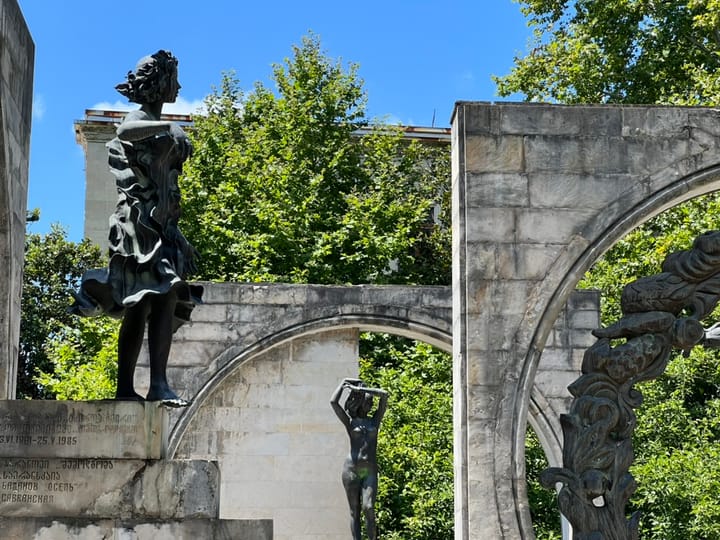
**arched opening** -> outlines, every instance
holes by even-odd
[[[674,350],[663,374],[652,380],[636,384],[635,388],[643,394],[642,404],[635,410],[637,419],[633,439],[634,460],[630,470],[638,485],[627,506],[628,513],[641,511],[640,537],[651,539],[702,539],[716,536],[720,513],[714,504],[706,503],[720,499],[720,489],[710,478],[717,477],[718,471],[716,456],[720,445],[720,424],[717,413],[720,396],[720,356],[717,349],[700,345],[695,347],[687,355]],[[717,230],[717,216],[720,211],[720,195],[715,192],[670,208],[632,231],[618,242],[591,268],[585,281],[603,289],[603,325],[607,326],[623,317],[618,298],[624,285],[638,278],[660,274],[662,263],[668,255],[690,248],[695,238],[710,230]],[[718,321],[720,312],[717,308],[702,324],[707,328]],[[711,273],[713,257],[705,260]]]
[[[446,363],[443,367],[450,378],[450,335],[435,328],[384,317],[354,315],[312,321],[288,328],[246,349],[202,389],[185,417],[179,421],[171,439],[171,455],[175,458],[202,458],[218,460],[221,472],[220,518],[271,518],[275,523],[276,535],[300,531],[309,536],[324,534],[347,535],[348,508],[341,480],[342,465],[348,452],[347,436],[331,409],[328,400],[343,377],[358,377],[359,332],[378,332],[441,345]],[[452,440],[452,407],[450,391],[444,396],[450,404],[446,408],[448,439]],[[452,448],[450,444],[448,487],[452,506]],[[391,449],[396,441],[387,438],[380,443]],[[393,413],[386,413],[386,421],[393,423]],[[383,427],[380,434],[389,434],[391,429]],[[369,367],[365,375],[375,371]]]
[[[378,444],[378,459],[380,482],[377,504],[379,537],[425,540],[452,540],[454,536],[453,390],[452,358],[449,353],[422,342],[384,333],[362,333],[360,341],[360,377],[371,386],[383,388],[389,393],[389,405],[384,417]]]
[[[706,538],[714,535],[713,528],[720,514],[713,506],[703,502],[720,498],[720,489],[706,479],[716,476],[715,457],[720,446],[720,422],[716,421],[720,392],[720,354],[696,347],[689,356],[676,352],[665,373],[657,379],[636,386],[644,395],[643,405],[637,410],[637,425],[634,438],[635,459],[631,471],[639,485],[627,508],[628,512],[640,510],[642,514],[641,533],[642,538]],[[704,232],[717,228],[716,216],[720,210],[720,197],[716,192],[688,201],[684,200],[655,214],[640,227],[630,231],[607,251],[602,259],[595,261],[583,280],[585,286],[595,286],[603,289],[603,326],[620,319],[619,296],[624,285],[638,278],[659,273],[661,262],[671,253],[690,248],[694,239]],[[703,326],[717,322],[720,313],[717,309]]]
[[[185,409],[175,423],[169,438],[168,447],[168,457],[173,457],[189,423],[220,384],[242,365],[280,346],[284,345],[301,336],[309,336],[327,331],[329,329],[338,330],[351,329],[358,332],[385,332],[425,342],[447,352],[451,352],[452,342],[452,335],[438,324],[433,324],[391,316],[374,314],[359,314],[351,313],[309,319],[276,331],[262,338],[238,351],[236,346],[231,345],[228,350],[234,354],[230,360],[223,362],[222,367],[213,371],[196,393],[190,406]],[[223,352],[217,358],[227,357],[227,352]]]

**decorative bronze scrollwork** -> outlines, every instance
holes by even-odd
[[[580,377],[567,388],[574,398],[569,412],[560,418],[564,437],[563,467],[546,469],[541,476],[541,484],[550,489],[561,483],[558,499],[560,510],[572,524],[575,540],[634,540],[638,538],[639,512],[627,518],[626,505],[636,488],[635,480],[629,471],[633,458],[632,436],[636,425],[635,409],[642,403],[642,394],[633,386],[638,382],[656,378],[664,372],[673,349],[688,350],[700,343],[710,346],[720,345],[720,327],[716,325],[705,331],[701,322],[716,306],[720,297],[720,231],[711,231],[696,238],[691,249],[670,254],[663,263],[661,273],[638,279],[625,286],[621,299],[622,317],[612,325],[592,331],[599,340],[585,352]]]

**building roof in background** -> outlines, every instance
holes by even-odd
[[[122,119],[129,111],[86,109],[84,119],[75,121],[75,133],[78,144],[84,145],[84,131],[88,128],[95,131],[99,130],[104,131],[105,129],[114,131],[114,126],[120,123]],[[450,128],[424,127],[418,126],[399,126],[405,136],[409,139],[416,139],[426,143],[449,144],[451,132]],[[190,127],[193,123],[192,115],[178,114],[162,114],[161,119],[172,121],[184,126]],[[371,128],[362,128],[355,132],[359,135],[370,134]]]

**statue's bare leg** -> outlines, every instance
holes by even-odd
[[[361,540],[361,525],[362,521],[361,504],[361,482],[351,466],[346,463],[344,467],[342,478],[349,505],[350,513],[350,527],[353,540]]]
[[[173,320],[177,298],[176,293],[172,289],[169,293],[151,297],[151,307],[148,322],[148,342],[150,361],[150,386],[146,400],[151,401],[160,401],[166,405],[174,407],[183,407],[188,406],[189,402],[177,396],[168,385],[167,378],[167,367],[173,333]]]
[[[362,507],[365,518],[366,526],[366,531],[368,540],[377,540],[377,532],[375,511],[374,507],[377,491],[377,475],[371,475],[366,481],[362,488],[361,496],[362,500]]]
[[[116,399],[121,400],[134,400],[141,401],[144,399],[134,391],[134,375],[138,357],[143,342],[146,320],[149,312],[150,304],[146,299],[127,309],[120,328],[118,342],[118,367]]]

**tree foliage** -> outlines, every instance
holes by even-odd
[[[196,152],[187,164],[181,186],[185,195],[183,231],[201,253],[200,274],[203,279],[278,282],[344,283],[449,282],[449,258],[444,247],[450,227],[436,227],[432,215],[437,205],[448,198],[449,161],[446,148],[433,148],[404,140],[398,128],[370,123],[365,116],[366,97],[353,63],[345,71],[341,63],[327,58],[313,35],[294,48],[294,56],[273,68],[276,93],[259,83],[246,95],[232,76],[226,74],[220,86],[207,99],[208,116],[198,117],[192,136]],[[362,138],[356,135],[361,127],[370,133]],[[444,218],[447,223],[450,210],[446,202]]]
[[[382,387],[389,392],[390,404],[383,420],[378,443],[378,464],[381,476],[377,502],[379,535],[389,540],[426,539],[440,540],[453,538],[454,501],[453,492],[452,366],[450,356],[425,343],[413,342],[381,334],[368,334],[362,342],[360,376],[373,386]]]
[[[45,351],[53,369],[47,372],[40,369],[34,379],[40,387],[57,399],[66,400],[84,400],[111,399],[115,394],[117,375],[117,344],[119,321],[106,317],[98,318],[78,318],[73,322],[73,326],[61,326],[53,339],[45,343]]]
[[[539,481],[540,474],[549,467],[547,458],[537,436],[531,427],[526,428],[525,453],[527,488],[531,517],[536,540],[558,540],[562,539],[561,527],[556,494],[544,488]]]
[[[200,279],[331,284],[394,283],[450,284],[449,149],[408,142],[399,128],[369,121],[365,114],[366,96],[355,65],[346,66],[325,56],[315,35],[293,48],[293,56],[273,68],[274,91],[257,82],[250,92],[241,92],[238,81],[228,74],[206,101],[208,115],[196,119],[192,135],[195,151],[181,180],[184,234],[201,251]],[[453,523],[451,357],[424,344],[377,334],[362,336],[362,377],[390,391],[391,406],[383,421],[379,445],[381,475],[377,524],[383,537],[410,540],[451,539]]]
[[[500,95],[506,96],[516,92],[523,93],[529,100],[568,103],[606,103],[715,105],[720,103],[720,2],[716,0],[576,0],[520,0],[521,9],[533,31],[528,54],[523,57],[516,57],[510,74],[496,78]]]
[[[87,240],[77,244],[67,240],[65,231],[59,225],[53,225],[49,233],[42,235],[30,233],[26,235],[23,286],[21,305],[21,320],[18,365],[17,396],[21,398],[53,398],[53,392],[34,379],[39,372],[53,374],[54,366],[48,355],[47,345],[60,337],[67,326],[72,326],[78,321],[66,311],[71,302],[71,290],[77,287],[80,277],[85,270],[103,265],[100,249]]]

